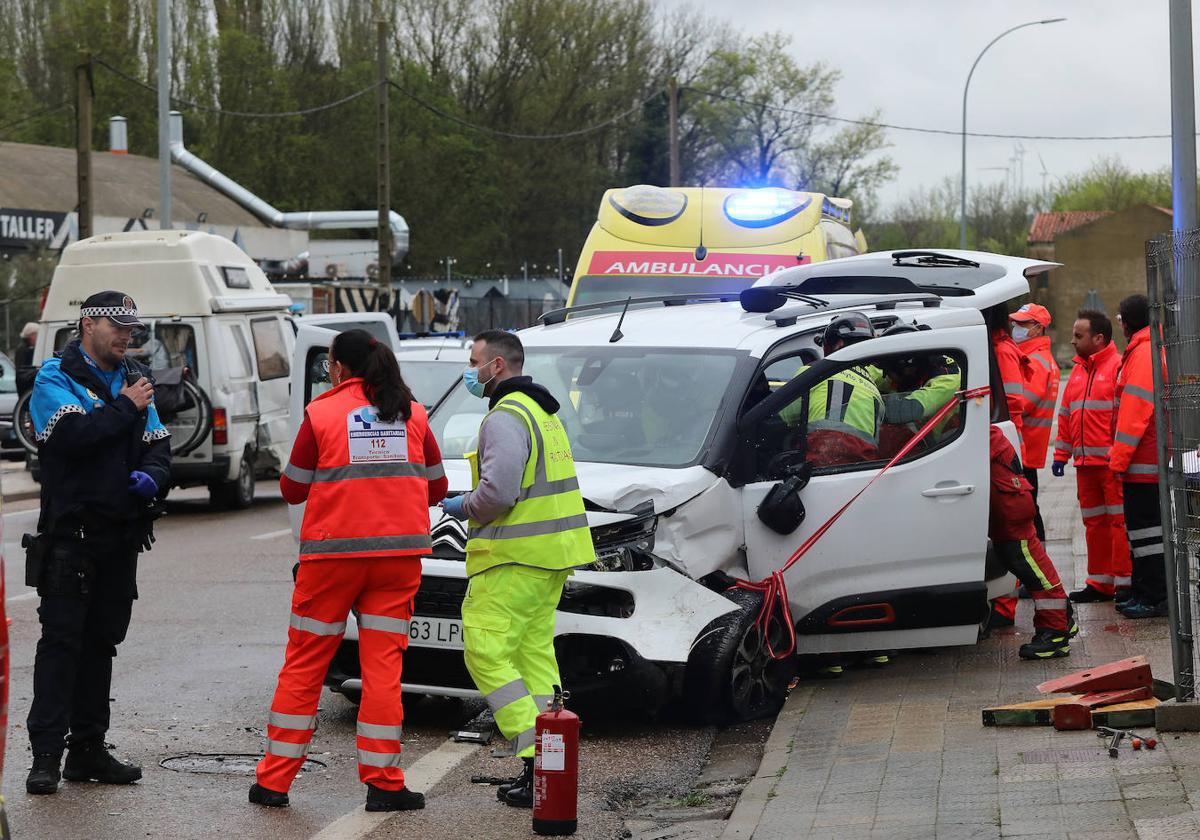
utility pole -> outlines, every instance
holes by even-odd
[[[170,109],[170,23],[169,0],[158,0],[157,7],[158,67],[157,91],[158,131],[158,150],[160,174],[160,229],[170,229],[172,225],[170,170],[171,165],[169,113]]]
[[[391,290],[392,262],[392,245],[390,219],[390,161],[389,138],[389,62],[387,44],[388,31],[386,20],[380,19],[377,23],[378,86],[377,90],[378,140],[377,184],[378,198],[378,266],[377,281],[379,288],[378,306],[381,312],[387,295]]]
[[[558,248],[557,252],[558,260],[558,279],[561,285],[564,281],[564,273],[563,250],[562,248]]]
[[[454,261],[450,256],[445,257],[446,275],[446,279],[448,286],[452,281],[452,265]]]
[[[93,216],[91,158],[92,108],[93,95],[91,73],[91,58],[89,53],[81,51],[76,69],[77,108],[76,113],[77,190],[79,240],[89,238],[93,232]]]
[[[668,83],[668,123],[669,145],[669,174],[670,186],[681,186],[678,131],[678,86],[675,78],[671,77]]]

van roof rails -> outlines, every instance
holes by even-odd
[[[560,323],[566,320],[567,316],[588,312],[597,312],[608,309],[617,309],[628,306],[634,307],[646,304],[660,304],[664,306],[675,306],[696,303],[731,302],[739,300],[739,293],[734,292],[726,293],[699,293],[623,298],[555,309],[544,313],[539,320],[546,325]]]
[[[907,278],[884,276],[810,276],[799,283],[777,286],[765,286],[753,287],[742,292],[740,298],[743,309],[748,312],[763,313],[771,312],[781,307],[788,300],[797,300],[821,307],[831,304],[818,295],[867,295],[886,296],[901,295],[905,301],[930,301],[926,306],[938,306],[931,301],[940,301],[939,296],[920,287]],[[859,305],[871,305],[867,302]]]

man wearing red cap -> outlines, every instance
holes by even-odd
[[[1038,492],[1038,470],[1045,467],[1060,382],[1060,372],[1051,350],[1051,343],[1046,331],[1051,323],[1051,315],[1045,307],[1031,303],[1024,305],[1009,316],[1014,323],[1012,335],[1020,351],[1029,364],[1023,367],[1024,387],[1023,397],[1024,403],[1021,459],[1025,476],[1031,485],[1035,506]],[[1045,527],[1038,509],[1034,519],[1039,540],[1045,541]]]

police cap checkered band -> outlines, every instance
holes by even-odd
[[[88,297],[83,303],[80,310],[81,317],[106,317],[122,326],[142,326],[135,303],[129,295],[118,291],[105,291],[96,293]]]

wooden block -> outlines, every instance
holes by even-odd
[[[1055,730],[1065,731],[1091,729],[1093,725],[1092,709],[1151,698],[1151,688],[1142,686],[1138,688],[1103,692],[1089,693],[1081,696],[1075,701],[1054,706],[1051,717]]]
[[[982,721],[984,726],[1049,726],[1052,722],[1052,711],[1056,706],[1077,700],[1080,695],[1069,695],[1060,697],[1042,698],[1038,700],[987,708],[982,711]]]
[[[1150,667],[1144,656],[1136,656],[1046,681],[1038,686],[1038,690],[1043,693],[1085,693],[1152,686],[1152,677]]]
[[[1094,726],[1104,726],[1119,729],[1154,726],[1155,722],[1155,708],[1162,702],[1156,698],[1152,698],[1096,708],[1092,712],[1092,721]]]

